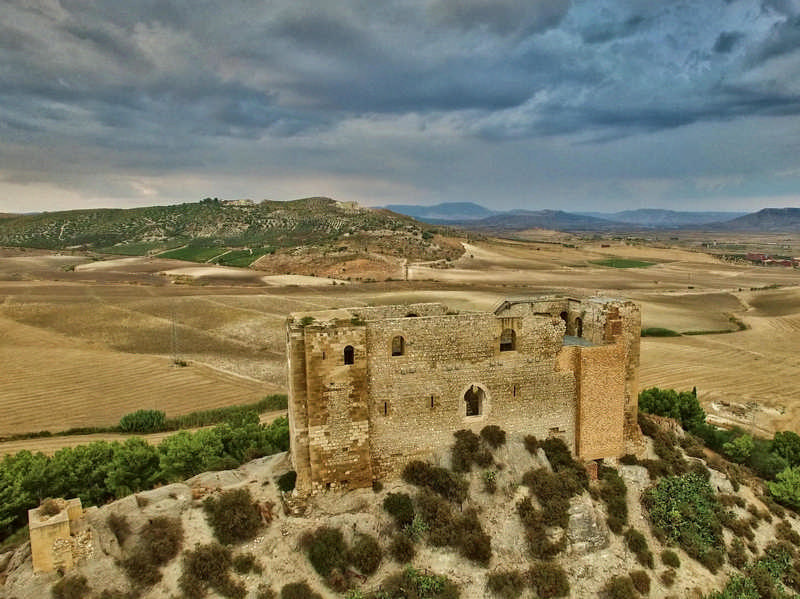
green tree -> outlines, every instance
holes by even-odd
[[[686,391],[678,392],[672,389],[661,389],[654,387],[642,391],[639,396],[639,409],[643,412],[672,418],[680,422],[684,429],[689,431],[705,423],[705,413],[700,405],[695,393]]]
[[[800,465],[800,435],[792,431],[784,431],[782,432],[776,432],[772,440],[771,451],[776,454],[784,458],[788,463],[792,467]]]
[[[723,451],[730,459],[737,463],[743,463],[749,458],[752,453],[755,446],[753,438],[748,434],[743,434],[732,441],[723,444]]]
[[[194,433],[183,431],[164,439],[158,446],[160,454],[160,468],[163,475],[167,480],[180,480],[202,472],[213,459],[223,455],[223,445],[219,435],[215,429],[202,429]]]
[[[110,492],[116,497],[120,497],[143,490],[151,488],[155,483],[161,481],[158,450],[140,438],[134,437],[122,443],[113,443],[113,457],[109,466],[106,484]]]
[[[778,501],[794,509],[800,509],[800,467],[792,467],[784,470],[776,476],[776,481],[766,483],[771,495]]]
[[[111,495],[106,484],[109,467],[114,455],[114,449],[111,443],[103,441],[97,441],[86,445],[80,445],[73,448],[65,448],[56,452],[50,462],[49,470],[55,489],[53,495],[64,497],[80,497],[85,504],[97,504],[106,501]]]

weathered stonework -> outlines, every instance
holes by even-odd
[[[43,514],[41,507],[33,509],[28,511],[32,561],[34,572],[51,572],[57,570],[67,571],[74,565],[74,555],[72,537],[77,523],[83,514],[80,498],[67,500],[59,499],[53,500],[60,509],[58,513],[50,516]]]
[[[620,456],[639,441],[637,418],[640,312],[634,302],[604,298],[577,299],[549,298],[506,299],[492,312],[451,313],[442,303],[365,307],[292,314],[287,322],[287,350],[289,366],[289,417],[293,464],[298,476],[296,488],[301,495],[328,488],[360,488],[397,474],[409,460],[428,456],[436,449],[452,444],[454,431],[466,428],[476,431],[495,423],[511,435],[560,436],[579,457],[588,460]]]

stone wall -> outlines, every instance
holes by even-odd
[[[66,571],[74,565],[72,535],[75,524],[83,515],[80,499],[73,499],[69,500],[57,499],[51,501],[60,508],[58,513],[51,515],[44,514],[41,506],[28,511],[32,561],[34,572],[52,572],[56,570]]]
[[[289,412],[293,464],[298,473],[297,490],[302,494],[330,488],[362,487],[397,474],[405,463],[453,443],[453,432],[464,428],[477,431],[489,424],[498,425],[511,435],[560,436],[577,455],[589,460],[622,455],[628,440],[639,440],[636,419],[639,313],[634,303],[616,300],[596,299],[543,298],[505,301],[493,312],[452,314],[441,303],[330,310],[292,315],[287,324],[290,399]]]

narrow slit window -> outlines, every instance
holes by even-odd
[[[344,348],[343,356],[344,358],[344,365],[352,365],[354,362],[354,350],[353,346],[349,345]]]
[[[435,405],[435,397],[436,396],[432,395],[430,397],[430,408],[433,409],[434,409]]]
[[[383,410],[384,416],[387,416],[388,414],[388,402],[384,402]]]
[[[322,357],[321,355],[322,360],[325,360],[326,358],[326,352],[324,351],[322,351]]]
[[[515,384],[513,385],[512,386],[512,397],[516,398],[517,394],[517,385]]]

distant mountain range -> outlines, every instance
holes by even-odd
[[[395,205],[386,208],[434,224],[445,224],[492,234],[538,228],[566,231],[628,231],[646,229],[699,229],[715,231],[771,232],[775,231],[800,232],[800,208],[765,209],[753,214],[729,211],[677,211],[657,209],[646,209],[630,210],[611,213],[591,212],[573,213],[556,210],[545,210],[535,211],[525,210],[493,211],[477,204],[460,202],[439,204],[435,206]]]

